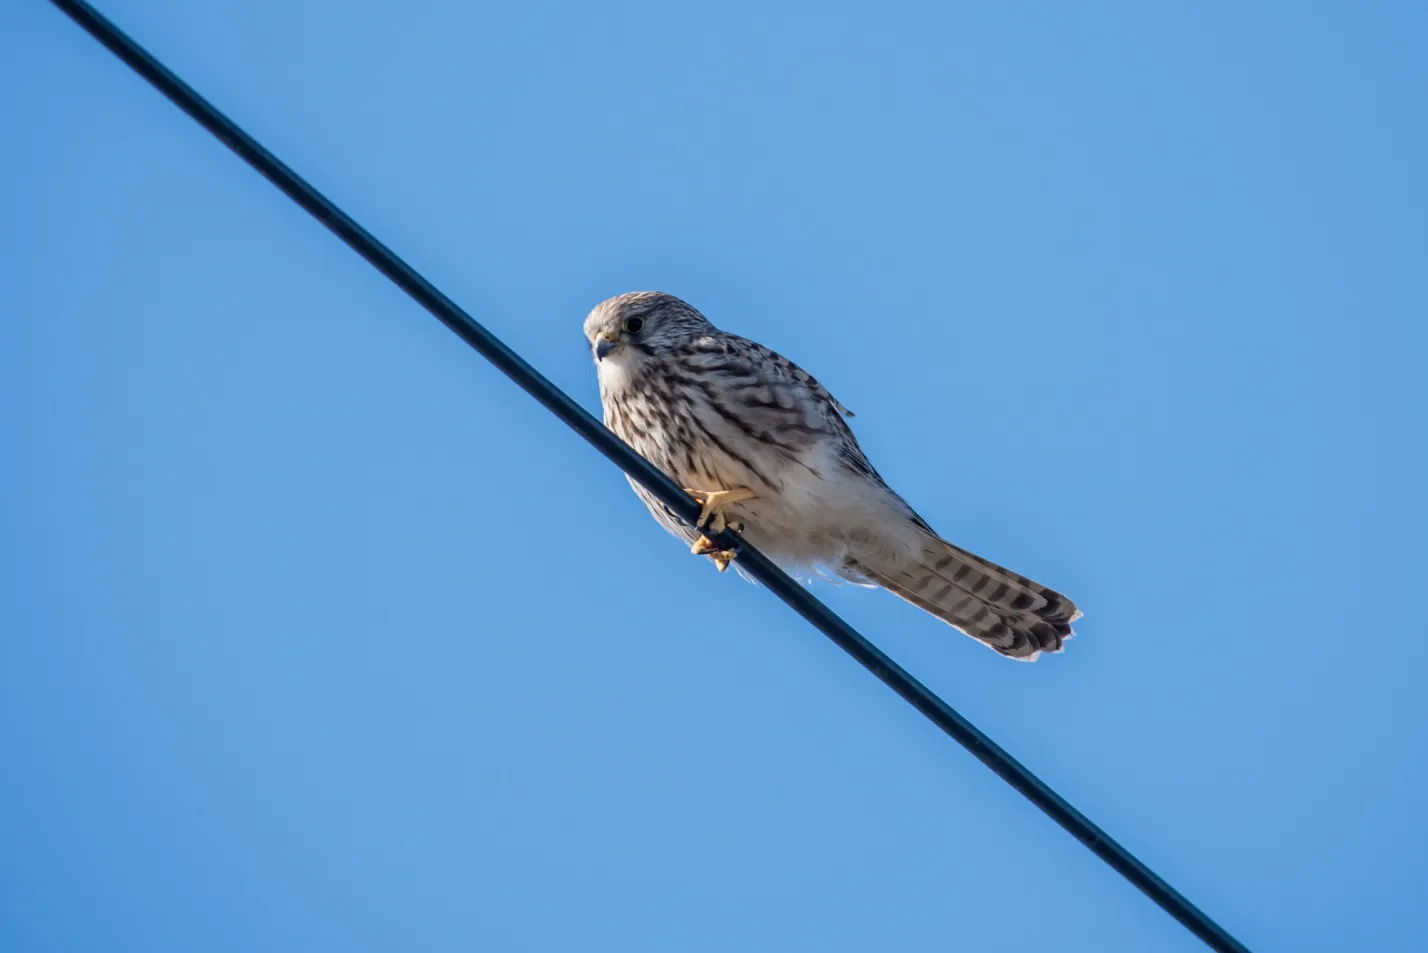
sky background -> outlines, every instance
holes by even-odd
[[[945,536],[1072,595],[1087,613],[1068,651],[1030,666],[1010,663],[884,593],[819,584],[821,596],[1257,952],[1428,948],[1428,623],[1423,610],[1428,541],[1428,185],[1428,9],[1419,3],[471,4],[445,0],[104,0],[102,10],[592,411],[599,398],[580,322],[599,299],[631,289],[665,289],[810,368],[850,408],[863,446],[888,478]],[[0,3],[0,736],[0,947],[7,951],[867,951],[1192,951],[1198,941],[766,592],[688,556],[649,519],[616,470],[46,2]]]

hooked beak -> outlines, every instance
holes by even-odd
[[[611,337],[603,334],[598,337],[594,347],[594,353],[597,361],[602,360],[618,346],[618,341]]]

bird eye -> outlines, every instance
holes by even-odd
[[[628,333],[637,333],[642,329],[644,322],[642,318],[638,317],[627,318],[623,323],[623,329]]]

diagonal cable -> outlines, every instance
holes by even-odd
[[[83,0],[51,0],[57,7],[374,266],[533,397],[692,526],[701,508],[672,480],[622,442],[601,423],[281,161]],[[755,549],[737,540],[722,540],[738,544],[740,565],[782,600],[1213,949],[1219,953],[1249,953],[1248,949],[972,724]]]

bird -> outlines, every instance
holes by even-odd
[[[594,355],[605,426],[684,489],[702,507],[696,525],[691,526],[631,477],[629,483],[657,521],[724,572],[738,554],[709,539],[732,530],[785,569],[808,569],[861,585],[882,587],[1008,658],[1027,661],[1062,649],[1081,613],[1068,597],[945,541],[887,484],[863,453],[846,420],[854,415],[810,374],[772,349],[714,326],[699,310],[672,294],[644,290],[610,297],[590,310],[582,328]]]

